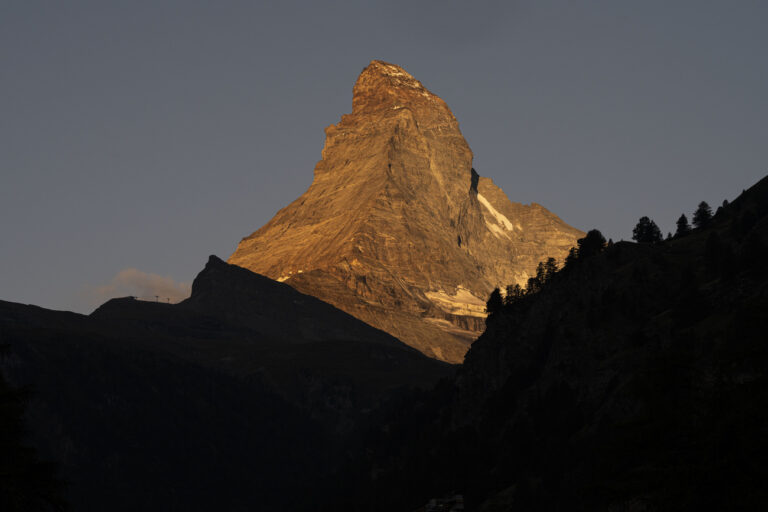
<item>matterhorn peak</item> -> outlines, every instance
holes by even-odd
[[[366,113],[379,110],[409,108],[414,109],[433,108],[437,106],[442,110],[447,110],[451,118],[453,117],[444,102],[437,96],[432,93],[419,81],[401,67],[393,64],[378,60],[373,60],[360,74],[353,89],[353,114]]]
[[[373,77],[385,77],[393,81],[393,85],[403,85],[408,87],[423,88],[422,84],[400,66],[380,60],[372,60],[369,65],[365,67],[358,78],[358,81],[371,79]]]
[[[242,240],[229,262],[275,279],[323,300],[396,337],[429,356],[451,362],[460,362],[469,346],[484,327],[486,297],[494,288],[527,281],[539,262],[553,256],[562,261],[582,232],[569,226],[547,210],[510,202],[505,193],[488,179],[477,176],[472,167],[473,156],[448,105],[402,68],[375,59],[361,73],[353,89],[353,111],[326,129],[326,141],[310,188],[260,229]]]
[[[367,67],[363,69],[356,82],[353,94],[355,97],[361,92],[365,90],[373,90],[408,89],[419,94],[433,96],[423,85],[420,81],[416,80],[412,75],[405,71],[402,67],[382,61],[374,60]]]

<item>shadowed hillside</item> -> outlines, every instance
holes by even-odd
[[[142,302],[128,298],[109,301],[89,317],[0,302],[0,335],[12,352],[3,361],[3,374],[12,385],[33,388],[26,416],[39,457],[59,463],[73,509],[243,510],[420,510],[429,499],[462,493],[468,510],[489,512],[515,510],[760,510],[768,503],[764,482],[768,476],[768,344],[768,272],[764,263],[768,242],[768,177],[710,217],[696,212],[696,228],[664,241],[651,229],[648,243],[606,243],[598,231],[590,231],[568,258],[565,268],[529,283],[531,292],[490,295],[487,328],[458,369],[427,358],[397,340],[310,296],[212,257],[193,285],[192,297],[177,305]],[[653,226],[647,217],[638,226]]]
[[[1,368],[12,383],[32,388],[27,417],[33,440],[44,458],[58,462],[68,486],[68,497],[75,510],[208,510],[258,510],[265,506],[289,511],[311,506],[316,479],[337,465],[341,454],[339,444],[386,392],[406,386],[429,386],[452,370],[450,366],[427,358],[408,346],[315,298],[300,294],[291,288],[212,257],[193,285],[192,297],[178,305],[136,301],[130,298],[111,300],[88,317],[0,301],[0,337],[11,349]]]
[[[431,498],[458,492],[466,495],[467,510],[757,510],[767,505],[768,415],[768,285],[765,256],[768,245],[768,177],[722,208],[706,225],[678,238],[652,244],[622,243],[589,245],[591,232],[562,269],[536,292],[509,300],[489,317],[487,330],[472,347],[456,378],[425,394],[393,401],[370,428],[366,444],[378,449],[353,463],[340,482],[359,474],[348,489],[333,491],[335,502],[329,509],[366,510],[414,510]]]
[[[56,511],[68,509],[64,498],[64,483],[58,478],[56,464],[41,461],[35,450],[30,444],[25,426],[24,416],[27,394],[22,390],[11,388],[0,373],[0,455],[0,510],[8,512]],[[7,346],[0,345],[0,357],[4,357]]]

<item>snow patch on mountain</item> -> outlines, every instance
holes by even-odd
[[[509,231],[514,231],[517,227],[519,230],[519,227],[514,225],[507,217],[493,207],[491,203],[481,194],[478,194],[478,199],[480,202],[490,213],[493,216],[497,223],[505,228]],[[495,231],[492,228],[491,231]]]
[[[461,315],[481,317],[485,317],[485,301],[472,294],[469,290],[460,285],[458,286],[455,294],[451,295],[441,289],[436,291],[425,292],[426,297],[443,310],[454,315]]]

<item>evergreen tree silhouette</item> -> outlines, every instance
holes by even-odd
[[[544,262],[539,262],[536,269],[536,275],[528,279],[526,289],[526,294],[531,294],[536,293],[541,290],[542,285],[546,282],[547,270],[545,266]]]
[[[554,276],[558,270],[557,260],[553,257],[549,257],[544,264],[544,281],[549,282]]]
[[[693,223],[695,227],[700,228],[706,227],[709,223],[712,217],[712,211],[709,205],[703,200],[699,205],[693,216]]]
[[[589,231],[585,237],[580,239],[577,241],[578,247],[577,251],[578,259],[586,259],[601,252],[606,244],[606,240],[600,231],[595,229]]]
[[[524,291],[518,283],[514,285],[508,285],[506,288],[506,295],[504,299],[504,304],[508,307],[524,296]]]
[[[684,213],[682,214],[676,223],[677,227],[675,234],[675,237],[680,237],[684,236],[690,232],[691,228],[688,222],[688,220]]]
[[[578,257],[578,250],[574,247],[569,248],[569,252],[564,261],[564,268],[569,269],[567,268],[572,268],[573,264],[574,264]]]
[[[656,243],[662,241],[662,235],[660,230],[653,220],[646,216],[640,218],[638,223],[633,230],[633,239],[640,243]]]
[[[486,304],[486,312],[488,313],[489,317],[496,313],[501,311],[503,306],[503,302],[499,288],[495,288],[491,293],[488,300]]]
[[[528,279],[526,289],[526,294],[533,294],[539,292],[541,283],[538,278],[534,276]]]

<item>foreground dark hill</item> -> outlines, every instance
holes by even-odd
[[[32,442],[42,458],[57,462],[68,485],[68,498],[75,510],[259,510],[268,507],[291,511],[309,506],[315,479],[338,464],[337,450],[344,437],[388,391],[407,386],[428,386],[451,371],[451,366],[429,359],[395,339],[324,303],[284,285],[212,257],[194,283],[191,298],[177,305],[143,302],[128,298],[111,300],[88,317],[0,301],[0,340],[11,352],[2,362],[3,373],[13,385],[29,387],[33,393],[26,412]]]
[[[589,244],[595,237],[581,241],[578,255],[536,293],[509,302],[489,318],[487,330],[472,347],[455,379],[420,397],[403,397],[373,423],[365,445],[378,447],[375,452],[358,460],[338,481],[350,482],[350,487],[332,493],[337,500],[329,509],[368,510],[414,510],[429,499],[455,492],[465,493],[468,510],[494,511],[521,510],[760,510],[768,505],[768,339],[768,177],[719,210],[708,226],[659,244]]]

